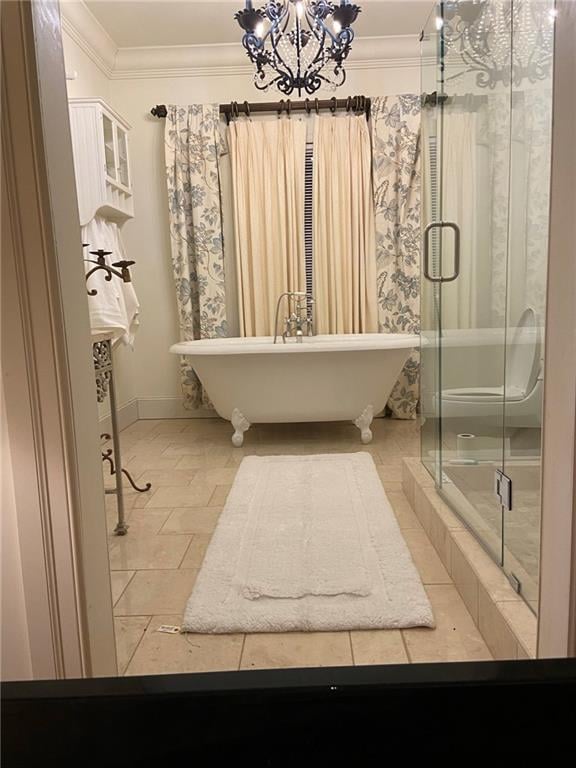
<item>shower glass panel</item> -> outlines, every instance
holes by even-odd
[[[503,568],[516,588],[536,610],[540,511],[540,445],[543,323],[545,304],[550,146],[552,36],[555,4],[550,0],[462,0],[438,3],[422,35],[422,215],[424,243],[422,285],[422,461],[434,477],[439,492]],[[511,510],[507,498],[494,492],[497,472],[512,479]]]

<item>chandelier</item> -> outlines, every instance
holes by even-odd
[[[268,90],[272,85],[287,96],[294,92],[312,94],[321,87],[336,88],[344,83],[346,75],[343,65],[351,49],[354,33],[351,27],[361,10],[359,6],[347,0],[340,0],[340,4],[322,0],[269,0],[259,9],[254,8],[252,0],[246,0],[245,8],[237,12],[234,17],[244,31],[242,42],[249,58],[255,66],[254,83],[259,90]]]
[[[552,60],[555,14],[553,0],[450,0],[444,3],[443,18],[443,38],[446,48],[445,52],[448,59],[457,54],[468,72],[475,73],[477,87],[494,89],[498,83],[519,85],[526,80],[533,83],[550,77]]]

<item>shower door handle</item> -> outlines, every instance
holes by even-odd
[[[460,268],[460,229],[456,223],[447,221],[440,221],[438,222],[432,222],[425,227],[424,234],[424,276],[431,282],[441,283],[454,281],[459,276]],[[454,270],[452,275],[447,277],[431,275],[429,269],[430,247],[430,241],[429,234],[433,229],[451,228],[454,232]]]

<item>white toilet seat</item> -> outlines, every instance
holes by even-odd
[[[483,402],[502,402],[504,395],[504,386],[498,387],[489,387],[450,389],[443,390],[442,395],[442,400],[457,402],[474,402],[478,401]],[[506,401],[518,401],[524,399],[526,394],[522,389],[511,385],[506,388]]]

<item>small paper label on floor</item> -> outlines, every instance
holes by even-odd
[[[156,631],[164,633],[173,634],[181,633],[180,632],[180,628],[179,626],[169,625],[161,625]]]

